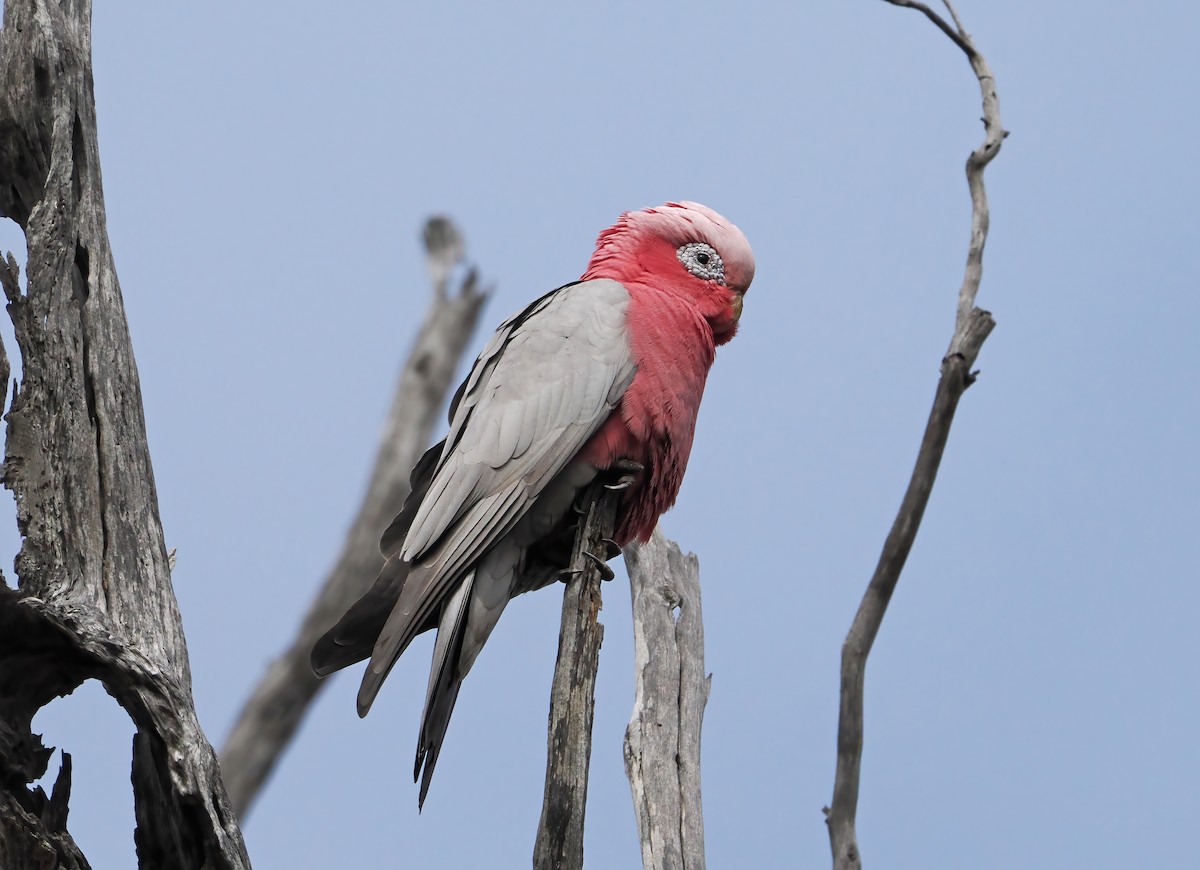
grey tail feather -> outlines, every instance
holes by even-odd
[[[372,658],[364,672],[357,697],[357,712],[360,718],[365,717],[369,711],[385,680],[403,652],[403,648],[389,656],[385,666],[379,672],[374,669],[374,650],[372,650]]]
[[[463,599],[462,590],[470,586],[474,574],[469,574],[459,582],[459,588],[447,597],[440,595],[442,619],[440,624],[435,620],[439,605],[431,598],[426,601],[417,600],[415,606],[419,612],[412,613],[403,594],[389,615],[373,647],[368,665],[363,674],[357,698],[357,710],[360,717],[366,716],[391,670],[418,634],[430,626],[438,625],[438,639],[435,645],[435,652],[444,649],[443,634],[448,642],[451,637],[446,628],[446,612],[451,606],[458,607]],[[404,593],[415,593],[414,597],[431,594],[428,588],[424,588],[419,584],[406,589]]]
[[[311,665],[317,677],[323,677],[371,656],[374,645],[402,591],[411,566],[395,557],[387,560],[371,588],[342,616],[340,620],[315,643],[310,658]],[[431,618],[419,631],[434,627],[435,623]]]
[[[456,701],[461,684],[461,678],[454,676],[440,690],[434,701],[434,706],[428,713],[422,728],[421,742],[419,743],[414,772],[414,782],[420,776],[420,786],[418,802],[418,810],[422,810],[429,788],[440,751]]]
[[[462,680],[458,667],[466,631],[467,616],[474,580],[473,571],[463,581],[443,607],[438,640],[435,646],[429,686],[418,742],[414,766],[414,781],[420,780],[418,804],[419,812],[423,807],[440,751],[457,698]]]

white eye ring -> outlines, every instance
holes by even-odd
[[[703,280],[709,280],[724,283],[725,278],[723,261],[715,249],[709,244],[702,242],[691,242],[680,246],[677,250],[677,257],[681,263],[690,273]]]

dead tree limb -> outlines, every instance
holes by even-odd
[[[91,56],[91,5],[90,1],[7,0],[0,42],[0,214],[20,224],[27,240],[27,292],[21,293],[14,260],[9,257],[0,274],[22,360],[22,380],[9,410],[3,482],[15,495],[22,546],[16,560],[17,590],[0,585],[0,863],[8,870],[47,866],[86,867],[87,863],[65,830],[71,774],[65,761],[52,797],[27,786],[45,771],[50,753],[29,730],[39,708],[91,678],[99,679],[135,722],[132,783],[140,867],[246,868],[250,862],[221,780],[217,759],[196,718],[182,625],[171,583],[145,429],[139,382],[107,231],[97,139]]]
[[[704,643],[698,558],[692,553],[686,555],[657,529],[648,543],[626,547],[626,562],[631,583],[636,683],[635,702],[624,740],[625,769],[630,783],[641,845],[643,866],[647,870],[704,870],[705,860],[700,768],[701,728],[711,680],[704,670]]]
[[[597,619],[602,606],[601,577],[611,578],[611,570],[596,559],[607,557],[621,493],[606,489],[598,482],[586,496],[587,513],[576,537],[564,595],[558,653],[553,679],[548,727],[548,753],[544,800],[532,861],[535,870],[580,870],[583,866],[583,839],[598,660],[604,629]]]
[[[983,344],[995,324],[990,313],[974,306],[982,275],[982,258],[988,231],[989,215],[983,171],[999,151],[1005,137],[992,73],[948,1],[944,3],[954,23],[949,24],[924,3],[888,0],[894,5],[918,9],[964,50],[981,88],[985,139],[967,160],[966,172],[972,204],[971,232],[963,281],[958,296],[955,330],[941,368],[941,375],[913,473],[875,570],[842,648],[837,763],[833,799],[826,811],[834,870],[857,870],[862,866],[855,830],[863,741],[863,698],[866,661],[914,540],[933,486],[959,400],[977,376],[972,369]]]
[[[342,551],[287,649],[269,666],[241,710],[220,756],[230,799],[239,818],[244,818],[324,683],[313,675],[310,658],[314,643],[364,593],[378,574],[383,561],[379,548],[380,535],[400,510],[410,490],[409,474],[430,441],[439,409],[444,405],[457,365],[475,328],[488,292],[479,290],[475,271],[469,271],[456,293],[448,293],[451,271],[464,257],[461,234],[448,219],[435,216],[426,224],[424,235],[434,292],[431,304],[403,370],[381,439],[365,497],[349,530]]]

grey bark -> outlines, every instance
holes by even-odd
[[[942,366],[934,401],[911,478],[883,550],[842,649],[837,763],[833,799],[826,812],[834,870],[859,870],[862,865],[855,828],[863,743],[863,697],[866,661],[914,541],[933,486],[959,400],[978,375],[972,369],[983,344],[995,325],[990,313],[974,306],[982,275],[982,259],[989,223],[989,212],[983,178],[984,169],[997,154],[1007,133],[1003,130],[993,76],[985,59],[976,49],[950,2],[944,3],[954,22],[950,25],[925,4],[903,0],[887,0],[894,5],[913,8],[923,13],[965,52],[981,88],[985,140],[967,159],[966,171],[972,203],[971,233],[964,276],[958,298],[955,330]]]
[[[636,683],[635,702],[624,740],[625,769],[630,783],[641,845],[643,865],[646,870],[702,870],[705,866],[704,835],[700,774],[701,726],[712,678],[704,670],[704,642],[698,560],[691,552],[686,555],[657,529],[648,543],[626,547],[626,562],[631,583]]]
[[[86,861],[65,830],[70,777],[66,762],[51,798],[27,786],[46,769],[49,753],[29,728],[36,710],[90,678],[100,679],[137,726],[132,770],[139,863],[143,867],[247,868],[250,862],[219,776],[217,760],[195,717],[185,640],[170,577],[144,423],[140,389],[105,221],[91,71],[90,1],[8,0],[0,42],[0,212],[25,231],[29,266],[24,295],[11,256],[0,273],[22,359],[22,380],[9,411],[3,482],[14,493],[23,545],[16,559],[17,590],[0,587],[0,862],[8,870],[30,867],[86,867]]]
[[[444,404],[457,366],[478,321],[488,293],[479,289],[475,271],[470,271],[454,294],[448,292],[452,268],[463,259],[463,240],[449,220],[437,216],[426,224],[424,235],[434,292],[427,314],[404,367],[381,438],[366,493],[338,557],[289,646],[272,662],[246,701],[220,754],[229,795],[238,817],[243,820],[325,682],[315,677],[309,661],[313,645],[370,586],[384,563],[379,548],[380,536],[401,508],[410,490],[409,474],[430,441],[439,410]]]
[[[548,750],[544,800],[532,859],[535,870],[580,870],[583,866],[583,840],[598,658],[604,630],[597,617],[602,607],[600,578],[612,573],[588,554],[607,555],[621,495],[596,484],[589,492],[586,502],[588,511],[575,542],[564,594],[558,653],[553,679],[548,727]]]

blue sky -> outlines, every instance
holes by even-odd
[[[200,719],[219,745],[251,685],[286,641],[336,553],[361,494],[397,372],[428,299],[418,231],[428,213],[452,214],[495,292],[486,327],[583,270],[596,233],[624,210],[684,197],[708,203],[741,225],[759,261],[738,339],[721,351],[710,381],[686,484],[664,530],[700,555],[711,693],[703,736],[708,855],[711,867],[821,867],[829,860],[822,814],[833,781],[839,648],[909,475],[951,327],[970,214],[961,164],[980,139],[978,88],[961,53],[919,15],[873,0],[817,4],[463,4],[311,3],[99,4],[95,16],[95,77],[109,227],[137,354],[168,546],[179,550],[175,583],[186,623]],[[1200,813],[1197,536],[1197,225],[1196,6],[1168,1],[1131,15],[1126,4],[961,1],[958,9],[995,69],[1009,141],[988,174],[993,220],[980,301],[999,321],[980,358],[981,379],[965,396],[920,535],[869,664],[860,840],[867,867],[955,868],[1184,866],[1193,855],[1185,832]],[[366,721],[354,714],[355,675],[329,686],[244,829],[256,866],[527,866],[539,811],[559,597],[548,591],[512,605],[465,685],[423,816],[409,778],[428,661],[427,638],[404,657]],[[133,865],[128,718],[92,685],[43,711],[46,740],[74,752],[76,783],[70,826],[98,869]],[[619,743],[633,696],[627,589],[608,585],[586,849],[590,868],[636,866],[638,852]],[[19,232],[5,224],[0,244],[22,250]]]

